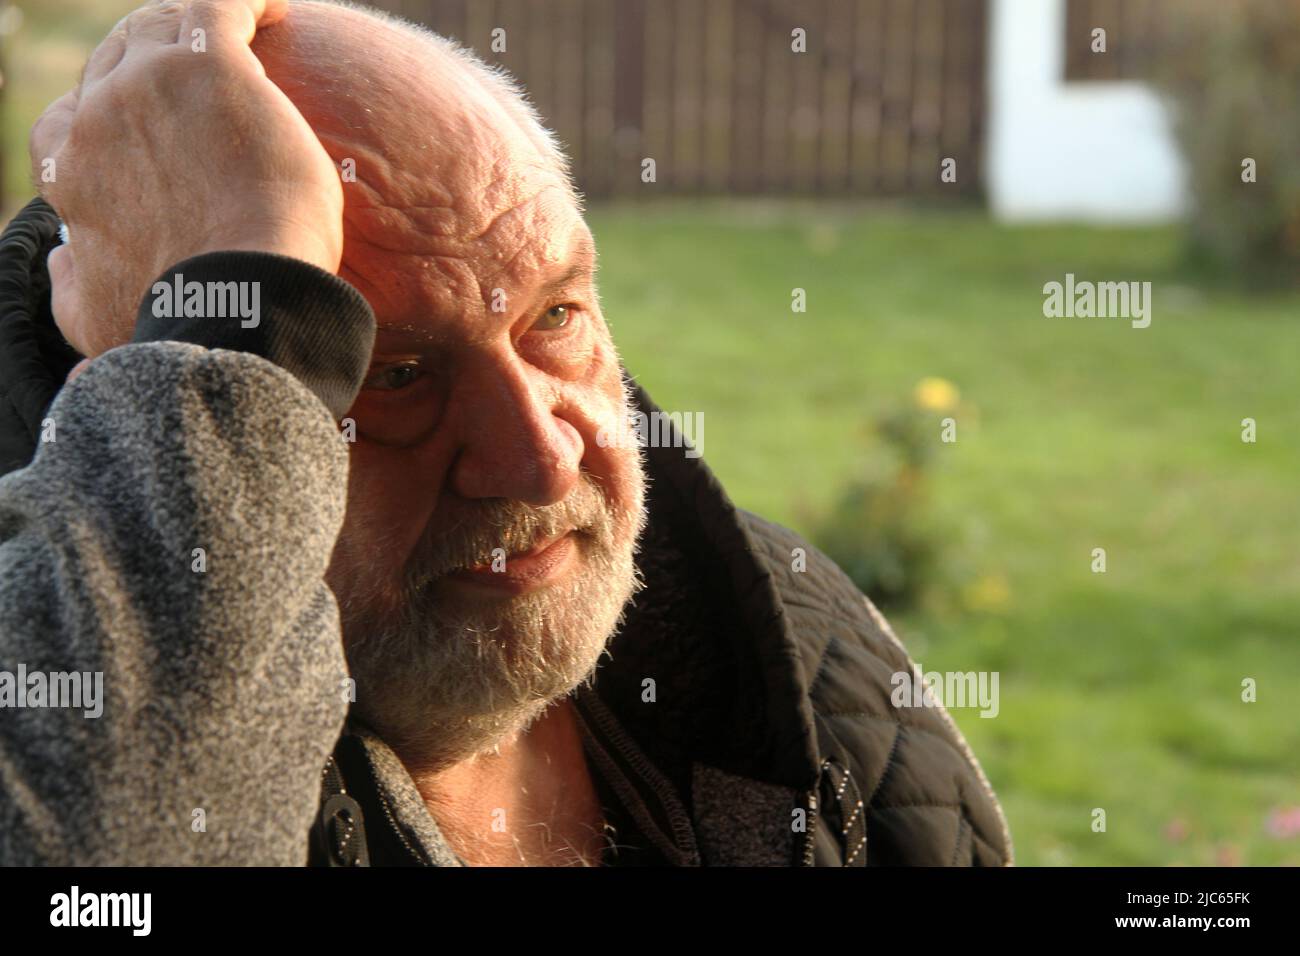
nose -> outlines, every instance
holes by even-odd
[[[463,498],[505,498],[540,507],[564,500],[579,479],[584,445],[578,430],[557,413],[559,389],[549,378],[515,362],[495,363],[462,377],[448,411],[449,421],[456,422],[460,446],[449,476],[452,490]]]

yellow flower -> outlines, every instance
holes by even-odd
[[[1010,599],[1010,588],[1004,575],[996,572],[991,574],[985,574],[964,589],[965,603],[969,609],[979,611],[1000,611],[1008,606]]]
[[[921,380],[914,389],[914,399],[918,406],[927,410],[939,412],[950,411],[956,408],[960,397],[957,388],[950,382],[945,379],[934,377],[928,377]]]

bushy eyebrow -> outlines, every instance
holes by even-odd
[[[557,297],[583,283],[593,282],[596,270],[596,260],[594,242],[588,237],[583,237],[574,251],[572,264],[561,274],[539,285],[534,300],[540,302]],[[376,347],[381,343],[386,346],[420,348],[438,340],[437,334],[431,330],[409,326],[388,326],[380,325],[377,329]]]
[[[561,275],[543,283],[538,292],[538,297],[542,299],[549,298],[569,289],[580,282],[592,280],[595,270],[595,262],[588,254],[580,254],[578,259]]]
[[[414,349],[426,347],[438,341],[436,334],[428,330],[406,327],[399,327],[379,325],[376,330],[375,352],[389,351],[391,346],[399,352],[403,347]],[[381,345],[386,347],[381,350]]]

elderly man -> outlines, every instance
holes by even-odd
[[[78,89],[51,106],[32,131],[32,160],[44,194],[11,223],[3,239],[3,451],[13,472],[0,481],[0,658],[38,674],[103,674],[102,716],[51,701],[0,711],[0,863],[723,865],[1007,864],[1012,850],[1001,811],[976,761],[942,706],[894,707],[890,691],[913,667],[883,619],[834,565],[793,534],[734,508],[698,457],[626,440],[630,417],[658,411],[624,376],[595,292],[595,248],[556,145],[512,82],[443,38],[353,7],[278,0],[199,0],[148,5],[127,18],[92,55]]]

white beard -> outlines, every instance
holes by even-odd
[[[645,524],[645,481],[640,464],[636,463],[634,505],[616,512],[586,471],[569,499],[551,507],[535,508],[513,502],[482,502],[482,516],[449,540],[436,538],[408,567],[408,581],[396,610],[385,613],[362,601],[344,601],[347,655],[356,688],[355,714],[384,738],[413,769],[436,770],[491,750],[526,730],[548,707],[590,678],[610,638],[621,624],[627,602],[643,585],[635,560],[636,545]],[[446,569],[488,559],[494,547],[519,550],[575,526],[573,566],[565,580],[529,593],[487,603],[458,599],[439,579]]]

